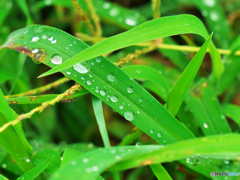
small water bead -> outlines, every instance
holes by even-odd
[[[115,159],[120,159],[120,156],[116,155],[118,156],[115,156]]]
[[[75,64],[73,67],[75,71],[76,70],[78,72],[83,74],[88,72],[90,69],[90,64],[89,63],[85,61],[85,62]]]
[[[49,37],[47,35],[43,34],[42,37],[42,39],[47,39]]]
[[[38,42],[39,41],[39,37],[37,36],[33,36],[32,38],[32,42]]]
[[[58,41],[55,39],[50,42],[53,44],[54,44]]]
[[[139,103],[143,102],[143,101],[140,97],[139,102]]]
[[[106,94],[106,91],[104,90],[100,90],[100,94],[103,96],[107,95]]]
[[[206,123],[203,124],[204,128],[208,128],[208,124]]]
[[[65,48],[68,49],[68,47]]]
[[[186,157],[186,161],[189,165],[194,166],[198,165],[200,162],[200,160],[198,156],[195,157],[187,158]]]
[[[84,158],[82,161],[85,163],[88,163],[89,161],[89,159],[88,158]]]
[[[91,65],[94,65],[94,62],[91,62]]]
[[[134,91],[133,86],[132,88],[131,86],[127,88],[127,92],[129,93],[133,93]]]
[[[140,147],[141,144],[138,142],[137,144],[136,142],[136,147]]]
[[[71,46],[72,46],[72,44],[68,45]]]
[[[208,17],[208,11],[204,10],[201,12],[202,15],[206,17],[207,15]]]
[[[76,44],[76,42],[73,43]]]
[[[160,132],[158,133],[157,134],[158,137],[162,137],[162,135]]]
[[[215,0],[203,0],[203,4],[204,4],[210,7],[213,7],[215,4],[216,3]]]
[[[2,165],[3,168],[7,168],[7,166],[4,162]]]
[[[110,82],[114,82],[116,78],[116,76],[115,75],[111,73],[112,74],[108,74],[107,77],[107,78]]]
[[[112,102],[118,102],[118,97],[114,95],[112,95],[110,99],[111,99]]]
[[[28,33],[28,30],[27,30],[23,33],[26,34]]]
[[[97,93],[99,93],[99,90],[97,89],[94,91]]]
[[[108,3],[104,3],[103,6],[104,9],[109,9],[110,8],[110,4]]]
[[[89,74],[90,79],[92,76],[93,78],[92,74]]]
[[[47,39],[50,41],[54,40],[53,39],[53,36],[52,36]]]
[[[66,73],[69,75],[72,73],[68,71]]]
[[[85,79],[82,75],[81,78],[82,80],[86,80]]]
[[[216,12],[211,12],[210,15],[211,20],[214,21],[218,21],[219,20],[218,16]]]
[[[120,105],[119,108],[120,109],[122,110],[124,107],[123,105]]]
[[[110,15],[111,16],[117,16],[119,14],[119,10],[118,9],[114,7],[114,8],[111,9],[109,13]]]
[[[36,48],[32,50],[32,53],[36,53],[40,50],[37,48]]]
[[[77,162],[76,161],[72,161],[69,163],[73,166],[77,165]]]
[[[101,58],[97,57],[96,60],[96,62],[101,62]]]
[[[44,58],[45,52],[45,50],[43,49],[38,49],[38,51],[39,52],[35,53],[34,52],[33,59],[39,61],[39,62],[34,61],[34,62],[39,63],[41,60],[43,56]]]
[[[92,171],[98,171],[99,170],[98,166],[94,166],[93,168],[92,166]]]
[[[125,23],[129,25],[130,26],[135,26],[136,25],[136,21],[132,19],[128,18],[125,20]]]
[[[51,61],[53,64],[61,64],[62,62],[62,56],[61,56],[57,54],[56,54],[52,56]]]
[[[140,114],[140,111],[137,111],[137,114]]]
[[[126,120],[131,121],[135,118],[135,114],[131,111],[126,111],[125,113],[124,111],[124,116]]]
[[[91,85],[91,81],[89,80],[87,80],[87,84],[90,85]]]
[[[30,162],[30,159],[26,159],[26,162]]]
[[[152,130],[151,128],[150,133],[153,134],[154,132],[153,128]]]

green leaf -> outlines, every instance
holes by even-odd
[[[215,94],[211,85],[205,78],[203,78],[199,80],[199,82],[192,89],[191,91],[186,97],[185,101],[188,106],[190,110],[194,115],[201,129],[205,135],[209,135],[225,133],[230,133],[231,131],[230,127],[224,115],[216,95]]]
[[[240,150],[240,135],[232,134],[222,135],[200,138],[191,140],[183,141],[170,145],[165,146],[153,145],[149,145],[137,147],[135,146],[113,147],[109,148],[99,149],[86,153],[77,157],[74,164],[70,164],[65,166],[53,175],[51,180],[59,179],[57,180],[66,179],[69,174],[72,175],[71,179],[74,180],[79,178],[79,174],[84,179],[88,180],[93,179],[99,174],[100,174],[106,170],[123,170],[151,164],[157,164],[170,161],[183,159],[184,158],[189,158],[189,165],[196,166],[195,169],[199,166],[204,168],[204,175],[210,178],[210,172],[218,169],[218,166],[211,166],[208,170],[206,167],[209,163],[211,158],[224,158],[229,157],[230,159],[234,159],[238,157]],[[88,158],[88,162],[82,162],[84,158]],[[98,160],[100,159],[104,159],[104,163]]]
[[[72,161],[78,156],[82,154],[83,152],[80,151],[75,149],[67,148],[66,148],[63,155],[62,160],[61,166],[63,167],[63,166],[68,164],[72,162],[70,161]]]
[[[21,9],[25,15],[27,19],[27,24],[26,22],[27,26],[33,24],[33,21],[30,14],[28,6],[26,0],[16,0],[16,1],[18,5]]]
[[[33,168],[29,171],[18,178],[16,179],[19,180],[25,179],[29,180],[32,180],[36,178],[41,172],[43,172],[53,159],[54,157],[55,156],[51,157],[46,160],[40,164]]]
[[[227,117],[231,118],[232,120],[240,126],[240,107],[232,104],[224,104],[222,107],[223,111]]]
[[[9,179],[0,174],[0,180],[7,180]]]
[[[96,118],[100,133],[105,147],[110,147],[110,142],[106,126],[104,117],[103,112],[102,105],[102,101],[96,97],[97,96],[92,95],[92,101],[94,113]],[[112,96],[111,99],[113,101],[118,100],[115,98],[117,98],[116,96]]]
[[[197,34],[207,39],[208,34],[204,26],[200,20],[194,16],[190,15],[179,15],[173,16],[165,17],[146,22],[126,32],[113,36],[102,41],[92,46],[71,58],[58,66],[43,74],[40,77],[46,76],[56,72],[62,70],[66,69],[76,64],[96,57],[106,53],[138,43],[151,40],[169,36],[180,34],[192,33]],[[213,80],[215,80],[221,75],[223,71],[223,67],[220,55],[217,50],[211,42],[210,49],[210,53],[212,58],[213,64]]]
[[[168,173],[165,169],[161,164],[156,164],[154,165],[150,165],[151,168],[158,180],[172,180],[172,179]]]
[[[206,52],[207,49],[212,37],[212,35],[211,35],[202,46],[200,49],[189,64],[181,75],[180,77],[172,89],[169,96],[167,104],[167,108],[172,115],[175,116],[177,113],[184,99],[188,89],[193,81],[199,69]]]

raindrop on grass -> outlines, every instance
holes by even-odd
[[[118,97],[114,95],[112,96],[110,97],[112,98],[110,98],[112,102],[117,102],[118,101]]]
[[[125,23],[129,25],[130,26],[135,26],[136,25],[136,21],[129,18],[128,17],[125,21]]]
[[[101,58],[97,57],[96,60],[96,62],[101,62]]]
[[[55,55],[53,55],[51,59],[51,62],[54,64],[61,64],[62,62],[62,56],[61,56],[57,54]]]
[[[40,50],[37,48],[36,48],[32,50],[32,53],[36,53]]]
[[[58,41],[55,39],[50,42],[53,44],[54,44]]]
[[[124,107],[125,106],[121,105],[120,104],[119,109],[123,109]]]
[[[54,40],[53,39],[53,36],[52,36],[47,39],[50,41]]]
[[[77,162],[76,161],[72,161],[69,163],[73,166],[77,165]]]
[[[203,4],[208,5],[206,6],[213,7],[215,4],[215,0],[203,0]]]
[[[66,73],[69,75],[72,73],[68,71]]]
[[[109,74],[108,73],[107,78],[110,82],[114,82],[116,78],[117,77],[113,74]]]
[[[115,159],[120,159],[120,156],[116,155],[118,156],[115,156]]]
[[[100,94],[103,96],[107,95],[106,94],[106,91],[104,90],[100,90]]]
[[[208,124],[206,123],[203,124],[204,128],[208,128]]]
[[[200,162],[200,160],[198,156],[195,157],[187,158],[186,157],[186,161],[189,165],[194,166],[198,165]]]
[[[47,39],[47,35],[43,34],[42,37],[42,39]]]
[[[131,111],[126,111],[125,113],[124,111],[124,116],[126,120],[131,121],[135,118],[135,114]]]
[[[5,163],[3,164],[2,165],[3,168],[7,168],[7,166]]]
[[[98,166],[94,166],[93,168],[92,166],[92,171],[98,171],[99,170]]]
[[[32,42],[38,42],[39,41],[39,37],[37,36],[33,36],[32,38]]]
[[[91,85],[91,81],[89,80],[87,80],[87,84],[90,85]]]
[[[131,86],[127,88],[127,92],[129,93],[133,93],[134,91],[133,86],[132,88]]]
[[[136,142],[136,147],[140,147],[141,144],[138,142],[137,144]]]
[[[82,161],[85,163],[89,162],[89,159],[88,158],[84,158]]]
[[[84,74],[82,73],[87,73],[90,69],[90,64],[87,62],[81,62],[83,63],[78,63],[73,66],[74,70],[76,70],[78,72]]]
[[[158,133],[157,134],[158,137],[162,137],[162,135],[160,132]]]
[[[150,133],[153,134],[154,132],[153,128],[152,130],[151,128]]]
[[[218,21],[219,17],[218,19],[218,16],[216,12],[211,12],[210,15],[211,20],[214,21]]]
[[[138,68],[137,73],[141,73],[141,70],[139,69]]]

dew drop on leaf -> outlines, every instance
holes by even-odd
[[[116,78],[116,76],[112,73],[107,75],[107,79],[111,82],[114,82]]]
[[[91,85],[91,81],[89,80],[87,80],[87,84],[90,85]]]
[[[43,34],[42,37],[42,39],[47,39],[49,37],[47,35]]]
[[[158,137],[162,137],[162,135],[160,132],[158,133],[157,134]]]
[[[89,162],[89,159],[88,158],[84,158],[82,161],[85,163]]]
[[[88,72],[90,69],[90,64],[87,62],[81,62],[83,63],[78,63],[73,66],[74,70],[78,72],[83,74]]]
[[[138,143],[140,142],[136,143],[136,147],[140,147],[140,143]]]
[[[100,94],[103,96],[107,95],[106,94],[105,90],[100,90]]]
[[[54,44],[58,41],[55,39],[50,42],[53,44]]]
[[[39,37],[37,36],[33,36],[32,38],[32,42],[38,42],[39,41]]]
[[[32,50],[32,53],[36,53],[40,50],[37,48],[36,48]]]
[[[125,21],[126,24],[130,26],[135,26],[136,25],[136,21],[132,20],[134,19],[127,18]]]
[[[134,91],[133,86],[132,88],[131,86],[127,88],[127,92],[129,93],[133,93]]]
[[[52,56],[51,61],[53,64],[61,64],[62,62],[62,56],[61,56],[57,54],[56,54]]]
[[[119,109],[123,109],[124,107],[125,106],[121,105],[120,104]]]
[[[112,98],[110,98],[112,102],[117,102],[118,101],[118,97],[114,95],[112,96],[110,97]]]
[[[98,166],[94,166],[93,168],[92,166],[92,171],[98,171],[99,170]]]
[[[189,165],[194,166],[198,165],[200,162],[200,158],[197,156],[194,157],[186,158],[186,161]]]
[[[126,111],[125,113],[124,111],[124,116],[126,120],[131,121],[135,118],[135,114],[131,111]]]
[[[203,124],[204,128],[208,128],[208,124],[206,123]]]
[[[152,130],[151,128],[150,133],[153,134],[154,132],[153,128]]]
[[[68,71],[66,73],[69,75],[72,73]]]
[[[99,57],[97,57],[96,60],[96,62],[101,62],[101,58]]]
[[[213,7],[215,4],[215,0],[203,0],[203,4],[207,5],[205,6]]]
[[[52,36],[47,39],[50,41],[54,40],[53,39],[53,36]]]

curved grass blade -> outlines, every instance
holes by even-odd
[[[232,104],[224,104],[222,107],[223,110],[226,116],[230,118],[236,123],[240,126],[240,107]]]
[[[57,94],[50,94],[48,95],[30,96],[14,97],[10,97],[6,98],[9,104],[39,104],[43,103],[47,101],[49,101],[57,97],[59,95]],[[82,90],[78,92],[72,96],[69,96],[64,98],[59,102],[71,102],[76,100],[82,96],[87,94],[90,92],[85,89],[82,89]]]
[[[33,168],[29,171],[18,178],[17,179],[17,180],[21,180],[25,179],[30,180],[34,180],[39,174],[43,172],[45,168],[49,165],[54,157],[55,156],[51,157],[46,160],[40,164]]]
[[[165,169],[161,164],[157,164],[153,165],[150,165],[150,167],[157,178],[159,180],[172,180],[172,179],[168,173]]]
[[[208,38],[208,34],[204,26],[200,20],[196,17],[191,15],[179,15],[173,16],[165,17],[146,22],[126,32],[113,36],[98,43],[92,46],[78,54],[69,59],[63,63],[43,74],[40,77],[46,76],[56,72],[62,70],[66,69],[76,64],[96,57],[106,53],[142,42],[160,38],[174,35],[181,34],[191,33],[200,35],[206,39]],[[217,79],[222,73],[224,68],[221,59],[220,55],[212,42],[209,48],[210,48],[210,53],[212,58],[213,66],[213,81]]]
[[[33,24],[33,21],[30,14],[28,6],[26,0],[18,0],[16,1],[18,5],[21,9],[25,15],[27,19],[27,24],[26,22],[27,26]]]
[[[201,129],[205,135],[209,135],[225,133],[231,133],[231,129],[224,115],[218,100],[212,88],[210,83],[204,78],[203,78],[199,80],[199,82],[192,88],[191,93],[187,94],[185,101],[188,106],[190,110],[194,115]]]
[[[79,83],[89,91],[117,111],[127,119],[137,126],[146,133],[161,143],[170,143],[185,139],[194,138],[194,135],[184,126],[180,123],[154,98],[136,82],[120,69],[105,58],[101,56],[83,63],[62,71],[63,74]],[[80,51],[86,49],[88,46],[74,37],[57,29],[46,26],[31,26],[19,30],[12,33],[4,47],[11,48],[26,54],[34,59],[51,67],[56,67],[59,62],[65,61],[76,54]],[[149,133],[153,128],[156,133]],[[161,138],[157,135],[158,133],[162,134]],[[45,39],[47,35],[50,39]],[[111,100],[113,96],[115,100]],[[32,41],[37,39],[37,42]]]
[[[9,179],[0,174],[0,180],[7,180]]]
[[[240,135],[232,134],[222,135],[200,138],[191,140],[183,141],[170,145],[165,146],[153,145],[141,146],[139,147],[133,146],[115,147],[100,149],[95,150],[84,154],[79,156],[75,160],[75,165],[70,164],[64,167],[54,174],[51,180],[60,179],[66,179],[69,173],[73,175],[71,178],[74,180],[79,178],[80,173],[82,178],[87,180],[93,179],[99,174],[100,174],[106,170],[123,170],[152,164],[156,164],[186,158],[191,158],[189,164],[196,160],[197,162],[195,169],[199,166],[204,166],[205,171],[204,174],[205,176],[210,177],[210,172],[218,169],[220,167],[214,166],[208,169],[206,167],[211,160],[205,158],[206,156],[210,158],[224,158],[229,157],[229,159],[237,159],[240,151]],[[82,162],[84,158],[89,158],[87,163]],[[101,162],[100,159],[105,159],[104,163]]]
[[[110,143],[108,134],[106,126],[104,117],[103,112],[102,104],[101,100],[96,97],[97,96],[92,95],[92,101],[94,112],[99,128],[100,134],[101,134],[104,145],[106,148],[110,147]]]
[[[167,106],[168,111],[174,116],[176,115],[184,99],[188,89],[193,81],[199,69],[205,55],[207,49],[212,37],[212,33],[211,35],[202,46],[200,49],[186,68],[183,72],[174,86],[171,91],[168,99]]]
[[[130,66],[124,67],[121,69],[131,77],[134,79],[143,79],[151,81],[157,84],[161,87],[161,92],[163,92],[163,93],[160,97],[165,100],[167,99],[169,92],[170,89],[164,76],[157,71],[157,70],[147,66],[141,65],[134,65]]]

